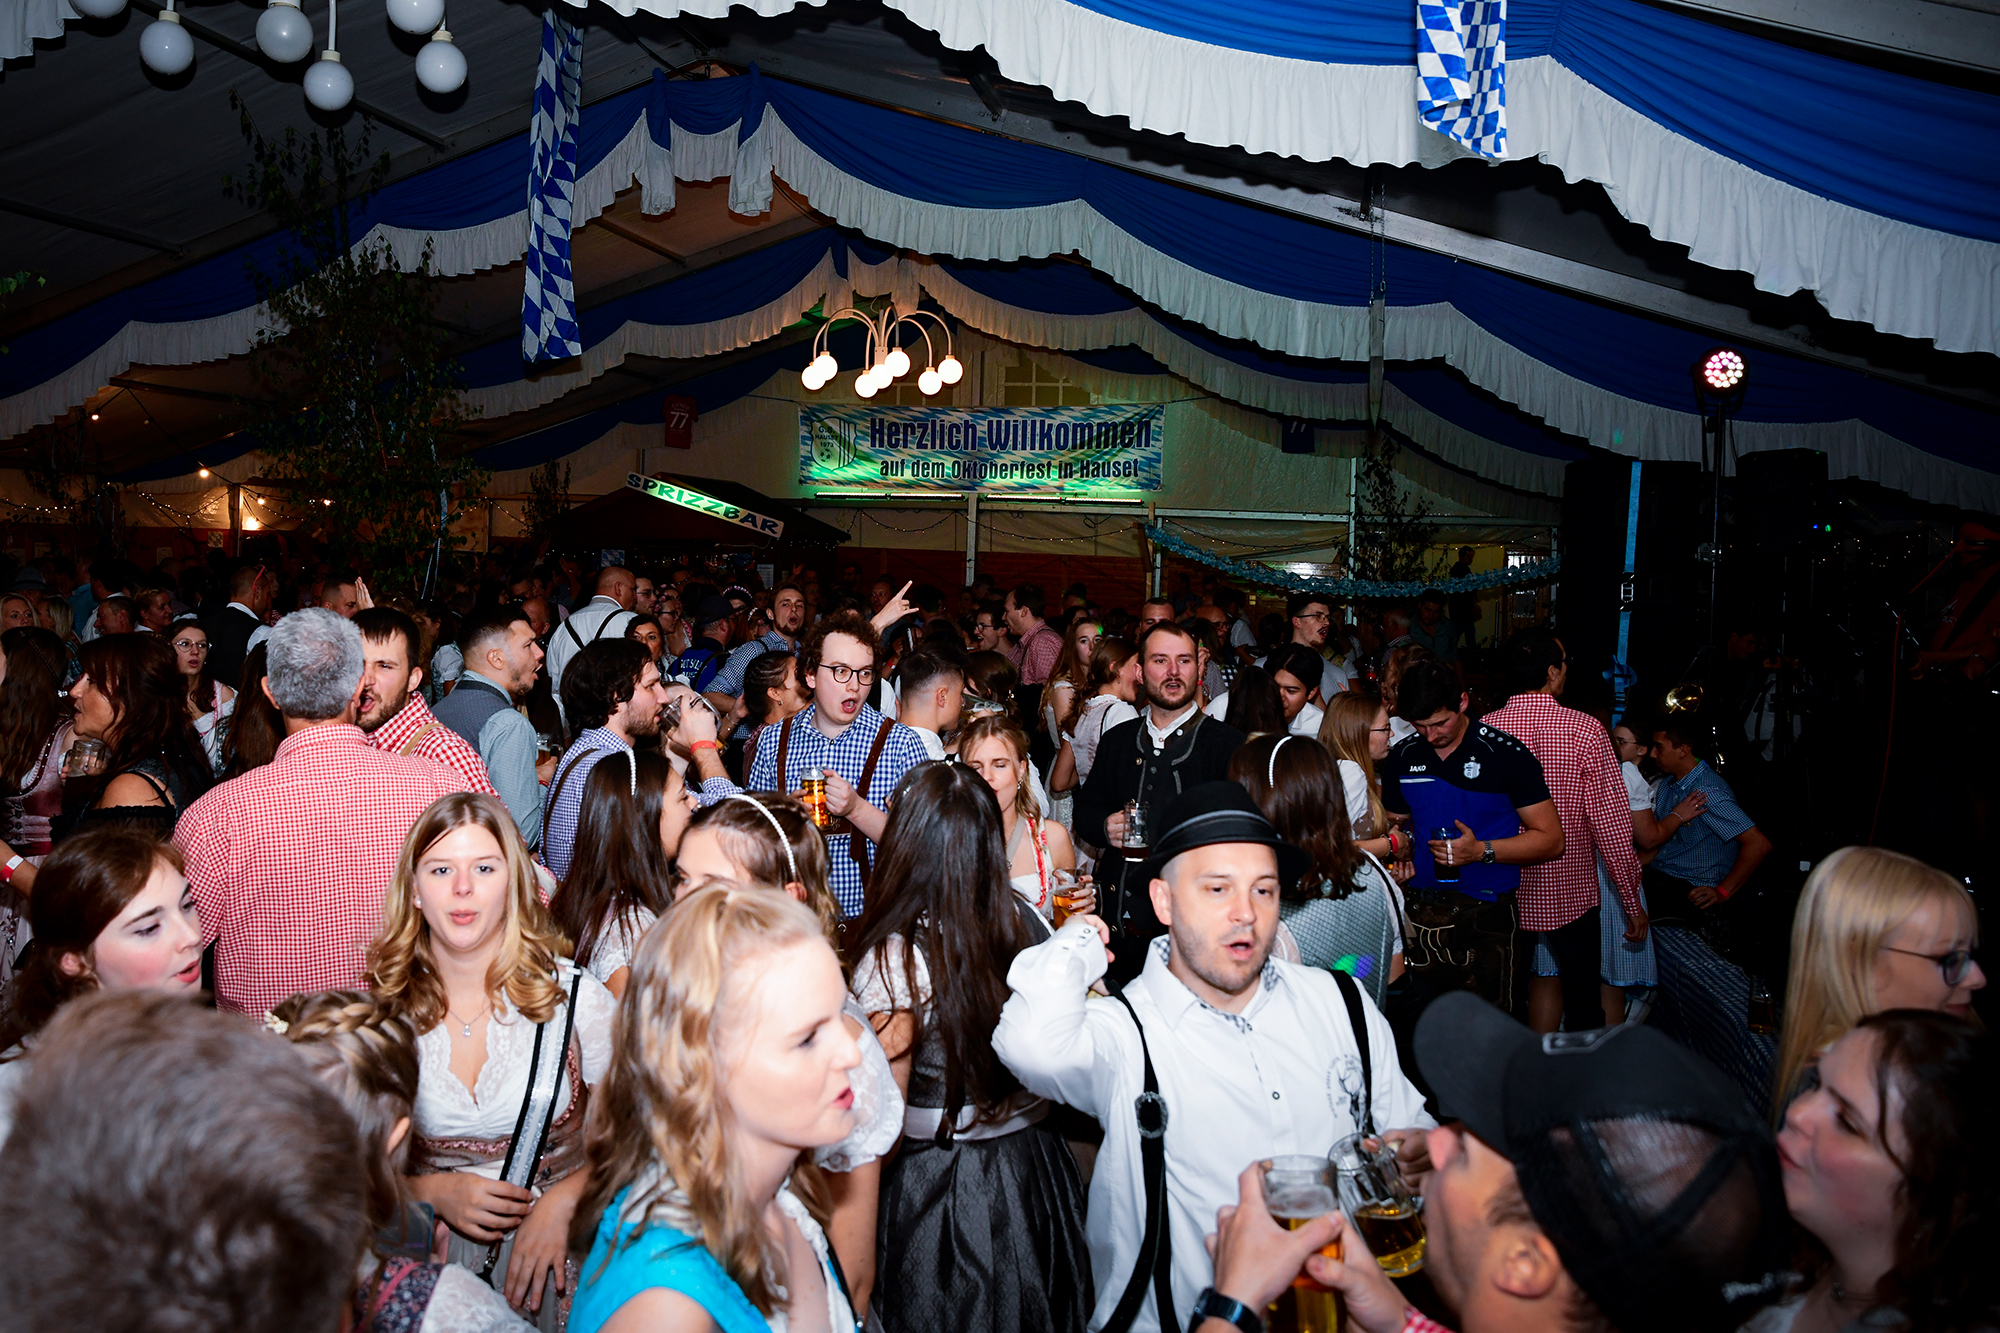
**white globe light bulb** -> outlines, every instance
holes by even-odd
[[[398,28],[409,33],[420,35],[434,31],[444,19],[444,0],[385,0],[388,18]]]
[[[823,382],[838,373],[838,364],[836,360],[830,353],[822,352],[813,362],[811,367],[816,375],[820,377]]]
[[[114,17],[126,9],[126,0],[72,0],[72,5],[79,14],[85,17],[101,19]]]
[[[918,376],[918,386],[921,392],[927,396],[936,394],[941,391],[944,386],[942,379],[938,372],[933,369],[927,369]]]
[[[962,379],[964,372],[963,365],[953,356],[949,355],[937,366],[938,373],[944,384],[956,384]]]
[[[352,75],[344,67],[337,51],[327,50],[307,71],[303,81],[306,98],[313,107],[329,112],[339,110],[347,106],[352,98],[354,86]]]
[[[857,395],[864,399],[872,398],[878,391],[879,387],[873,377],[865,373],[857,378],[855,388]]]
[[[430,92],[440,94],[455,92],[465,83],[468,65],[464,54],[452,41],[450,32],[440,27],[430,41],[423,46],[416,58],[416,76],[421,85]]]
[[[142,31],[140,43],[141,58],[145,66],[156,73],[168,76],[178,75],[190,67],[194,58],[192,39],[182,26],[179,16],[171,10],[162,10],[158,18]]]
[[[899,378],[908,372],[911,367],[911,361],[908,355],[902,348],[898,347],[889,352],[884,363],[892,378]]]
[[[813,373],[813,369],[809,366],[801,375],[801,385],[807,392],[816,392],[823,387],[824,382],[820,377]]]
[[[302,13],[297,0],[273,0],[256,22],[256,45],[265,56],[280,63],[291,63],[304,59],[312,49],[314,34],[311,22]]]

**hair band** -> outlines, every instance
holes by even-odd
[[[1287,734],[1280,738],[1274,746],[1267,765],[1267,786],[1275,789],[1275,763],[1278,753],[1282,748],[1292,737]]]
[[[636,752],[634,748],[628,745],[624,748],[624,753],[628,761],[628,765],[630,781],[630,794],[635,800],[637,793]]]
[[[778,834],[781,845],[784,849],[788,864],[789,876],[788,883],[796,882],[803,883],[799,873],[791,839],[771,810],[753,796],[740,791],[730,793],[724,800],[739,800],[749,803],[760,812]]]

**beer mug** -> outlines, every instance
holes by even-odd
[[[1746,1024],[1749,1031],[1754,1034],[1773,1036],[1778,1032],[1778,1016],[1776,1002],[1769,983],[1761,977],[1753,975],[1749,978],[1749,985],[1746,1008]]]
[[[1126,803],[1124,808],[1125,824],[1121,848],[1126,860],[1135,862],[1144,860],[1150,847],[1148,823],[1146,809],[1135,799]]]
[[[813,768],[803,776],[800,797],[816,827],[823,829],[829,826],[831,819],[827,804],[827,779],[823,770]]]
[[[1339,1209],[1338,1172],[1331,1159],[1308,1156],[1278,1156],[1261,1164],[1266,1205],[1275,1220],[1288,1230],[1298,1230],[1312,1220]],[[1344,1302],[1339,1293],[1316,1283],[1301,1270],[1290,1287],[1266,1310],[1266,1333],[1340,1333],[1345,1320]],[[1338,1240],[1323,1248],[1321,1253],[1331,1259],[1341,1256]]]
[[[75,740],[71,749],[66,752],[62,767],[62,777],[69,778],[91,776],[101,771],[108,753],[108,748],[103,740],[94,738],[80,737]]]
[[[1342,1203],[1363,1240],[1385,1273],[1392,1278],[1407,1276],[1423,1268],[1427,1235],[1420,1209],[1402,1175],[1395,1146],[1375,1137],[1351,1135],[1337,1144],[1332,1159],[1338,1168]]]
[[[1078,876],[1069,870],[1057,869],[1052,874],[1053,925],[1060,930],[1074,910],[1079,882]]]

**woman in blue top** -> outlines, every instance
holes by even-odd
[[[853,1333],[855,1322],[823,1233],[825,1192],[812,1151],[848,1137],[856,1120],[849,1073],[860,1064],[860,1049],[842,1019],[845,990],[839,964],[811,911],[785,895],[719,884],[689,893],[641,940],[615,1026],[613,1057],[586,1135],[592,1185],[578,1209],[571,1245],[587,1249],[569,1333]]]

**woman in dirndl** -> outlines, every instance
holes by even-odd
[[[412,826],[385,901],[385,924],[370,950],[369,987],[417,1030],[420,1068],[409,1184],[412,1197],[431,1204],[449,1227],[449,1258],[484,1277],[541,1330],[564,1329],[578,1269],[566,1250],[570,1222],[587,1184],[580,1143],[589,1089],[609,1066],[615,1000],[601,982],[570,963],[566,943],[539,898],[535,871],[509,812],[494,796],[457,792],[436,801]]]

